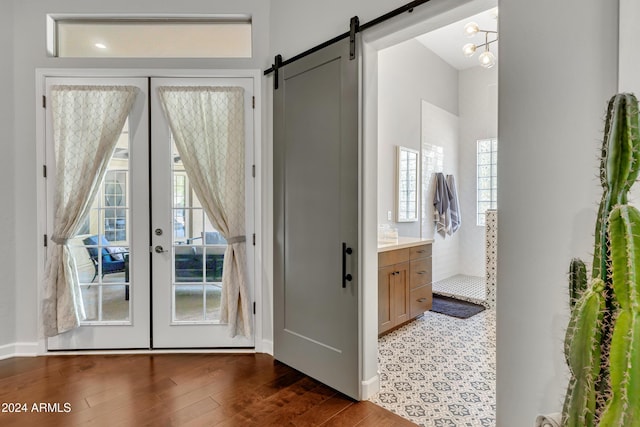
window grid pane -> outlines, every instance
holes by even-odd
[[[485,213],[487,209],[497,209],[497,151],[498,147],[496,138],[480,140],[477,141],[477,226],[485,226]]]

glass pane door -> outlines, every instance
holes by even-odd
[[[173,196],[172,201],[173,223],[173,280],[172,323],[187,322],[203,322],[220,323],[220,303],[222,287],[222,275],[224,256],[227,243],[223,236],[212,226],[191,186],[180,157],[174,143],[172,143],[172,164]]]
[[[227,242],[207,216],[189,180],[161,106],[158,95],[158,86],[240,86],[244,88],[245,134],[245,224],[248,235],[253,229],[253,178],[251,172],[253,161],[253,126],[251,102],[253,91],[253,80],[249,78],[161,78],[152,78],[151,83],[152,127],[152,189],[153,305],[153,344],[155,348],[196,347],[254,347],[254,337],[230,337],[227,324],[222,322],[220,316],[224,256]],[[253,276],[254,248],[248,239],[246,245],[250,295],[253,295]]]
[[[90,85],[121,85],[136,86],[139,91],[133,109],[123,128],[98,191],[92,202],[89,214],[79,231],[68,243],[80,286],[86,317],[81,320],[81,327],[48,340],[48,349],[148,348],[150,331],[150,304],[148,234],[149,227],[148,168],[148,112],[147,79],[115,78],[47,78],[47,95],[53,85],[85,86]],[[47,179],[48,207],[47,230],[53,230],[53,198],[56,174],[64,172],[56,169],[50,108],[46,117],[47,162],[49,173]]]

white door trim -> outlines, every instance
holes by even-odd
[[[42,106],[45,89],[45,78],[50,77],[205,77],[248,77],[253,79],[255,100],[254,125],[254,160],[256,167],[254,202],[256,245],[254,264],[255,278],[255,302],[258,310],[255,317],[255,352],[270,351],[269,345],[263,346],[263,317],[259,310],[263,307],[263,270],[262,223],[260,219],[263,215],[262,197],[263,185],[267,180],[264,175],[262,141],[262,72],[256,69],[218,69],[214,70],[149,68],[133,69],[50,68],[49,68],[37,68],[35,78],[36,152],[35,172],[37,179],[37,189],[36,196],[37,222],[36,229],[38,238],[36,258],[37,272],[37,289],[36,296],[38,335],[38,355],[48,354],[42,327],[42,320],[40,307],[45,264],[45,249],[43,245],[43,237],[46,232],[46,210],[47,206],[46,189],[46,181],[43,176],[46,143],[45,134],[45,117],[46,111]],[[254,233],[247,230],[248,235]]]

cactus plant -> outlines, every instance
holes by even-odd
[[[596,224],[594,256],[591,277],[587,284],[584,263],[572,259],[570,281],[571,317],[565,339],[565,354],[571,376],[564,404],[562,421],[564,426],[579,427],[640,427],[640,304],[640,211],[627,204],[628,194],[640,171],[640,134],[638,128],[638,101],[633,94],[617,94],[609,101],[601,154],[600,177],[603,193]]]
[[[588,284],[586,267],[584,262],[577,258],[573,258],[570,264],[569,278],[570,284],[569,288],[570,294],[570,303],[572,308],[574,307],[578,299],[587,288],[587,284]]]

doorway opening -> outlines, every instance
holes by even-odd
[[[369,53],[376,56],[365,64],[375,64],[375,107],[377,128],[369,131],[377,138],[377,186],[378,288],[379,341],[378,350],[380,391],[370,400],[423,426],[482,424],[495,426],[495,288],[497,208],[496,191],[497,155],[497,42],[488,43],[496,64],[488,68],[479,65],[478,54],[486,48],[480,45],[474,57],[466,58],[462,46],[471,42],[481,45],[486,41],[465,38],[465,25],[474,21],[480,30],[498,31],[496,2],[475,2],[466,14],[457,14],[430,26],[429,31],[409,38],[397,35],[397,42],[371,43]],[[466,320],[422,309],[420,300],[431,307],[431,296],[440,295],[481,305],[486,309]],[[403,200],[415,201],[418,216],[408,221],[401,211]],[[414,172],[408,174],[400,154],[416,152]],[[430,257],[419,257],[411,251],[426,244]],[[449,201],[449,209],[440,209],[443,196]],[[407,251],[406,260],[397,258],[403,251]],[[388,267],[390,254],[394,254],[392,268]],[[389,273],[394,275],[392,281],[386,280]]]

